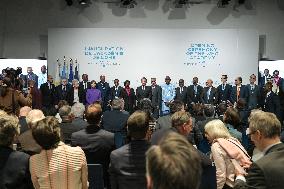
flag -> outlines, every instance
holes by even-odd
[[[77,58],[75,61],[75,70],[74,79],[77,79],[79,82],[79,66],[77,62]]]
[[[57,59],[56,66],[56,73],[54,83],[56,86],[60,84],[61,72],[61,62],[60,64],[59,59]]]
[[[72,59],[70,59],[70,63],[69,72],[69,78],[68,80],[71,84],[74,76],[73,68],[73,64]]]

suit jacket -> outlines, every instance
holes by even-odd
[[[158,108],[156,107],[160,108],[162,99],[162,90],[160,86],[158,85],[154,86],[156,87],[152,87],[151,92],[152,90],[152,97],[151,102],[152,100],[152,106],[156,108]]]
[[[138,102],[139,105],[140,101],[144,99],[145,98],[151,99],[152,94],[151,87],[152,86],[145,86],[145,90],[142,90],[142,86],[138,86],[140,87],[137,87],[136,92],[136,99]]]
[[[70,102],[70,98],[71,88],[72,88],[70,84],[68,84],[66,85],[66,89],[64,92],[63,87],[62,85],[58,85],[55,90],[56,94],[56,104],[58,104],[60,100],[65,100],[69,103]]]
[[[246,85],[246,90],[248,95],[247,102],[247,106],[249,110],[261,107],[261,99],[262,95],[261,94],[261,90],[259,86],[258,85],[254,85],[253,89],[252,89],[250,84]]]
[[[173,114],[168,114],[170,115],[166,115],[158,118],[156,122],[155,128],[158,130],[159,129],[167,129],[172,127],[171,122],[171,115]]]
[[[123,87],[119,86],[118,85],[117,90],[114,89],[116,89],[114,85],[112,88],[111,86],[110,93],[110,99],[111,101],[116,98],[119,98],[121,95],[121,93],[123,89]]]
[[[134,112],[134,108],[136,100],[136,96],[133,88],[130,89],[130,93],[129,97],[128,95],[125,88],[124,87],[121,93],[121,98],[123,98],[125,103],[124,108],[124,109],[130,113],[130,114]]]
[[[205,87],[204,86],[203,91],[201,95],[201,100],[203,104],[211,104],[213,105],[217,103],[218,98],[217,93],[217,89],[215,87],[211,87],[211,90],[208,98],[208,93],[209,87]]]
[[[237,179],[235,183],[234,189],[244,189],[249,188],[254,189],[252,188],[259,189],[279,189],[284,188],[284,176],[283,172],[284,168],[284,144],[280,143],[273,146],[269,149],[263,157],[255,162],[253,162],[249,170],[248,169],[248,174],[246,178],[246,183],[241,180]]]
[[[27,116],[20,116],[19,119],[20,130],[20,134],[24,133],[25,131],[29,130],[29,128],[27,124],[26,117]]]
[[[47,82],[45,83],[40,86],[40,90],[42,95],[42,105],[45,107],[50,107],[55,105],[56,103],[56,93],[55,86],[54,84],[50,84],[51,88],[50,90],[49,87],[49,86]]]
[[[84,103],[86,99],[86,95],[84,96],[82,95],[87,93],[84,93],[84,89],[79,87],[78,90],[78,92],[79,102],[84,104]],[[70,93],[69,94],[67,98],[68,100],[69,105],[71,106],[75,103],[73,103],[74,99],[74,87],[71,87]]]
[[[109,170],[111,183],[111,189],[128,189],[132,188],[141,189],[146,189],[146,180],[145,176],[146,172],[146,161],[145,154],[150,145],[146,140],[133,140],[128,144],[118,149],[113,151],[110,156],[110,166]]]
[[[71,137],[72,133],[73,133],[86,128],[86,125],[78,125],[73,123],[73,121],[68,121],[70,122],[62,120],[62,122],[60,124],[60,128],[64,143],[69,144],[70,144],[71,140]]]
[[[280,121],[281,116],[280,107],[280,105],[279,96],[277,95],[272,91],[271,92],[265,99],[263,105],[264,103],[263,107],[263,111],[268,112],[274,113]]]
[[[24,81],[24,87],[27,88],[28,86],[28,81],[30,80],[34,80],[35,82],[35,83],[34,87],[38,88],[38,76],[36,74],[32,73],[31,75],[31,79],[28,78],[28,75],[22,75],[24,74],[20,75],[20,79],[21,77]]]
[[[263,75],[259,81],[259,85],[260,87],[264,87],[266,85],[264,84],[268,81],[265,81],[268,79],[266,78],[271,78],[271,77],[270,73],[265,79],[265,75],[264,77]]]
[[[103,129],[105,129],[105,130],[113,133],[117,132],[121,132],[125,134],[126,136],[126,131],[127,121],[129,117],[129,113],[123,112],[119,110],[113,110],[111,111],[107,111],[103,113],[102,123],[101,124]]]
[[[238,94],[237,89],[237,88],[238,87],[234,86],[232,88],[230,99],[231,103],[235,104],[233,103],[237,102],[237,92]],[[247,91],[245,85],[241,85],[240,90],[239,98],[243,98],[247,103],[247,95],[248,97]]]
[[[81,130],[76,132],[72,134],[71,139],[71,145],[74,146],[79,146],[84,150],[88,164],[102,164],[103,168],[104,180],[105,185],[106,185],[110,186],[109,181],[108,169],[110,161],[110,156],[111,150],[112,152],[115,147],[114,142],[114,134],[107,131],[98,127],[95,125],[91,125],[89,124],[86,129]]]
[[[105,105],[106,102],[107,104],[110,98],[110,88],[109,83],[105,82],[104,83],[102,82],[98,82],[97,85],[97,90],[98,88],[101,92],[102,101]]]
[[[224,90],[222,88],[222,84],[218,86],[217,89],[217,94],[218,98],[217,103],[219,104],[223,102],[226,102],[226,104],[229,99],[230,101],[231,89],[232,91],[232,86],[228,84],[225,85]]]
[[[85,106],[86,102],[86,95],[87,89],[90,89],[91,87],[91,86],[90,82],[86,82],[86,87],[85,89],[84,81],[83,81],[79,83],[79,88],[81,92],[81,94],[80,92],[81,97],[79,96],[80,99],[82,99],[82,102]]]
[[[187,96],[186,98],[187,100],[187,105],[191,104],[192,102],[195,103],[200,103],[202,102],[201,98],[202,90],[203,92],[203,87],[199,85],[197,85],[197,90],[195,94],[194,85],[189,85],[191,86],[187,87],[187,94],[186,92]]]
[[[26,131],[19,136],[18,139],[21,146],[22,151],[23,151],[29,154],[30,155],[32,155],[37,154],[41,152],[41,148],[37,143],[33,137],[32,135],[32,131],[30,129]]]
[[[0,147],[0,188],[3,189],[32,189],[33,187],[29,170],[29,155],[22,152],[15,151],[10,148],[6,147]]]
[[[187,96],[186,94],[187,92],[187,87],[185,86],[182,87],[182,93],[180,87],[177,87],[176,89],[176,93],[175,100],[179,100],[183,102],[185,105],[187,102],[187,98],[186,100]]]

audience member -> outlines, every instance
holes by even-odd
[[[80,103],[75,103],[71,108],[71,113],[74,117],[73,121],[71,122],[75,125],[78,125],[83,128],[86,128],[87,124],[88,125],[86,121],[84,119],[85,108],[84,104]]]
[[[217,185],[217,189],[228,189],[232,188],[234,184],[235,170],[235,166],[237,166],[239,162],[243,164],[246,169],[251,165],[250,158],[245,150],[242,146],[238,141],[238,140],[232,137],[222,121],[218,119],[208,122],[205,126],[205,135],[210,143],[212,144],[211,148],[212,158],[215,164],[216,168]]]
[[[146,189],[146,180],[145,176],[146,172],[146,166],[145,153],[149,147],[149,143],[147,142],[146,137],[149,126],[149,117],[145,112],[141,111],[135,111],[129,118],[127,122],[128,131],[131,138],[131,142],[118,149],[113,151],[110,156],[110,166],[109,170],[110,174],[111,186],[112,189],[127,188]]]
[[[15,151],[13,148],[13,143],[16,136],[19,135],[19,128],[18,121],[16,117],[6,115],[3,113],[0,118],[0,188],[3,189],[13,188],[18,189],[33,189],[32,185],[31,178],[29,170],[29,155],[22,152]]]
[[[224,113],[226,112],[227,108],[227,104],[225,103],[220,103],[217,108],[217,112],[218,118],[219,120],[223,121]]]
[[[21,146],[21,150],[31,155],[37,154],[40,153],[41,149],[41,148],[36,142],[32,135],[32,129],[33,125],[37,123],[39,121],[45,118],[45,117],[42,111],[40,110],[34,109],[29,112],[26,118],[28,127],[28,130],[21,134],[18,138],[19,142]]]
[[[229,107],[226,111],[223,118],[223,122],[224,122],[228,130],[231,135],[232,136],[237,139],[241,142],[242,140],[242,133],[237,130],[239,128],[240,124],[240,117],[237,111],[237,110],[232,107]]]
[[[263,153],[263,157],[253,163],[249,170],[245,179],[243,173],[237,172],[236,182],[234,188],[235,189],[255,188],[268,189],[277,189],[284,188],[284,182],[283,184],[284,176],[283,172],[284,166],[284,144],[280,142],[281,123],[273,113],[266,112],[259,111],[252,112],[249,121],[249,132],[251,139],[254,143],[257,149]]]
[[[87,189],[88,176],[88,172],[85,154],[80,147],[71,147],[67,145],[60,141],[60,129],[59,124],[57,119],[53,117],[47,117],[40,121],[39,121],[33,126],[32,131],[33,136],[38,144],[43,148],[40,154],[33,155],[30,159],[30,168],[31,176],[33,184],[36,189],[43,188],[61,189],[62,188],[78,188]]]
[[[86,128],[86,125],[78,125],[73,123],[74,116],[73,115],[71,112],[71,107],[68,105],[63,105],[59,110],[59,114],[62,120],[61,124],[60,122],[61,137],[61,139],[65,142],[63,143],[70,144],[71,142],[71,137],[72,133],[76,132],[85,128]]]
[[[192,109],[192,115],[195,119],[196,124],[198,121],[204,121],[206,119],[204,115],[204,105],[200,103],[195,103],[197,104],[193,104]]]
[[[19,116],[19,120],[20,130],[20,134],[21,134],[29,129],[28,125],[27,124],[26,117],[28,114],[32,109],[30,107],[26,106],[25,106],[21,108],[20,107]]]
[[[71,146],[80,146],[84,151],[86,155],[87,161],[89,164],[92,163],[102,164],[103,168],[104,176],[104,180],[105,186],[109,187],[109,178],[107,170],[108,170],[110,159],[110,152],[115,148],[114,141],[114,134],[107,131],[101,128],[101,124],[102,110],[101,106],[98,104],[93,104],[87,107],[86,113],[86,117],[88,124],[87,128],[76,132],[72,134],[71,139]]]
[[[20,91],[16,90],[15,91],[12,87],[11,79],[7,77],[3,79],[3,82],[1,86],[0,87],[0,109],[3,110],[9,114],[11,114],[18,115],[20,107],[27,106],[31,106],[32,104],[32,97],[31,90],[28,90],[28,94],[27,97],[24,97],[24,96]]]
[[[144,99],[140,102],[140,110],[146,113],[149,118],[149,128],[147,134],[147,138],[148,142],[150,140],[153,133],[156,129],[155,127],[156,123],[156,120],[153,115],[153,109],[152,104],[150,99],[146,98]]]
[[[201,181],[201,174],[202,170],[200,164],[200,156],[191,144],[182,136],[178,134],[174,133],[170,133],[161,140],[158,146],[153,146],[148,150],[146,154],[147,180],[147,189],[171,189],[175,188],[180,189],[189,189],[187,188],[195,189],[199,188],[199,185]]]

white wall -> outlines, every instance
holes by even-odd
[[[201,29],[248,29],[257,30],[260,35],[266,35],[266,56],[272,59],[284,59],[284,39],[283,35],[284,27],[284,11],[279,8],[278,3],[284,0],[251,0],[254,9],[249,10],[242,6],[237,11],[233,10],[231,6],[227,8],[216,8],[216,0],[204,0],[204,4],[196,4],[192,5],[187,9],[173,9],[169,3],[168,5],[166,0],[143,0],[136,8],[129,10],[118,8],[110,8],[115,6],[102,3],[103,0],[92,0],[91,6],[83,9],[76,4],[71,7],[66,6],[65,0],[0,0],[0,57],[13,58],[35,58],[49,52],[47,52],[47,36],[48,28],[59,28],[63,27],[72,28],[146,28],[178,28]]]

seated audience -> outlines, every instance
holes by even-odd
[[[68,105],[63,105],[59,110],[59,114],[62,120],[61,124],[60,122],[60,126],[61,134],[62,134],[61,138],[66,144],[70,144],[71,142],[71,137],[72,133],[76,132],[85,128],[86,128],[86,125],[78,125],[73,123],[73,118],[74,118],[72,113],[71,112],[71,107]]]
[[[82,127],[87,128],[85,127],[89,124],[86,123],[88,122],[84,120],[85,107],[84,104],[80,103],[75,103],[71,108],[71,113],[74,117],[73,121],[71,122],[75,125],[80,125]]]
[[[62,121],[61,116],[60,118],[59,112],[58,112],[60,108],[66,105],[69,105],[67,101],[65,100],[61,100],[58,102],[58,106],[57,104],[56,107],[57,109],[55,114],[57,115],[52,115],[48,114],[48,116],[55,116],[58,120],[60,124]],[[46,113],[45,115],[47,116]]]
[[[217,119],[209,122],[205,125],[205,135],[210,143],[212,144],[211,146],[212,160],[214,161],[216,168],[217,185],[217,189],[228,189],[232,188],[234,184],[235,170],[238,163],[241,162],[245,168],[248,168],[251,164],[249,156],[238,140],[232,137],[229,132],[225,125],[221,120]]]
[[[146,154],[147,180],[147,189],[190,189],[194,189],[198,188],[201,181],[201,174],[202,170],[200,164],[200,156],[191,144],[182,136],[178,134],[174,133],[170,133],[165,137],[161,140],[158,146],[154,145],[148,150]]]
[[[114,134],[103,129],[101,129],[101,125],[102,109],[99,104],[93,104],[89,105],[86,111],[86,117],[88,125],[85,129],[78,131],[72,134],[71,139],[71,146],[80,146],[84,151],[86,155],[87,161],[89,164],[92,163],[102,164],[104,173],[104,182],[107,187],[109,184],[109,178],[107,170],[108,170],[110,159],[110,152],[115,148],[114,141]]]
[[[35,124],[32,129],[32,134],[36,141],[43,149],[40,154],[33,155],[30,159],[30,168],[31,176],[33,184],[36,189],[43,188],[57,189],[68,188],[76,188],[87,189],[88,172],[85,154],[81,148],[77,147],[71,147],[67,145],[60,141],[60,129],[59,124],[57,119],[53,117],[47,117],[40,121]]]
[[[25,106],[21,108],[20,107],[19,118],[20,130],[20,134],[21,134],[27,130],[29,129],[27,124],[26,117],[28,114],[32,109],[30,107],[26,106]]]
[[[257,149],[263,153],[263,157],[258,160],[253,162],[246,176],[242,173],[238,172],[235,183],[234,189],[244,189],[248,188],[269,189],[277,189],[284,188],[284,176],[283,172],[284,168],[284,144],[280,140],[281,125],[275,114],[267,112],[260,111],[252,112],[249,121],[249,132],[251,139],[254,143]]]
[[[236,109],[229,107],[226,111],[223,118],[223,122],[224,122],[228,130],[231,135],[232,136],[237,139],[241,142],[242,140],[242,133],[237,130],[238,126],[239,128],[240,121],[240,117]]]
[[[18,138],[20,145],[21,150],[31,155],[37,154],[40,153],[41,149],[41,148],[37,143],[33,137],[32,134],[32,129],[33,125],[37,123],[39,121],[45,118],[45,117],[42,111],[40,110],[34,109],[36,110],[31,110],[28,114],[26,118],[28,127],[28,130],[21,134],[20,135]]]
[[[148,115],[144,112],[140,111],[135,111],[129,118],[127,122],[128,131],[131,138],[131,142],[118,149],[113,151],[110,156],[111,161],[110,162],[110,166],[109,170],[110,174],[111,186],[112,189],[126,188],[146,189],[146,177],[145,179],[146,170],[145,163],[146,165],[145,157],[145,153],[149,146],[149,144],[146,139],[147,134],[149,126],[149,119]]]
[[[32,185],[31,178],[29,170],[29,155],[22,152],[15,151],[13,148],[13,144],[14,140],[19,133],[19,128],[18,121],[16,117],[6,115],[3,113],[0,118],[0,189],[33,189]]]
[[[204,105],[199,103],[195,103],[197,104],[193,104],[192,107],[192,115],[195,119],[195,122],[202,121],[204,121],[206,119],[204,115]]]

